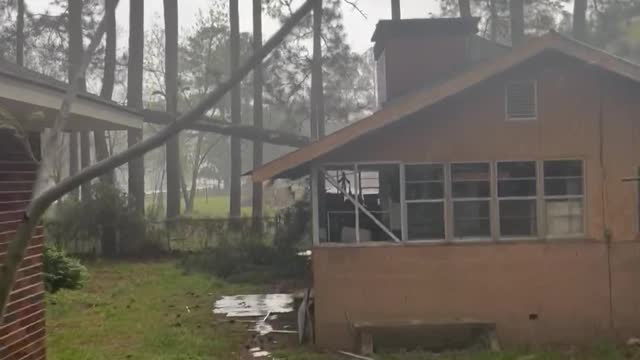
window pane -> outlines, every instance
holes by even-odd
[[[550,161],[544,161],[544,173],[545,179],[553,177],[582,177],[582,161],[578,160],[554,160]]]
[[[566,178],[564,179],[560,178],[552,179],[545,179],[545,195],[550,196],[577,195],[583,195],[583,182],[582,178]]]
[[[405,165],[405,173],[406,181],[443,181],[444,177],[443,165],[433,164],[427,164],[423,165]]]
[[[535,178],[530,180],[498,180],[498,197],[513,197],[536,196],[536,182]]]
[[[529,200],[500,200],[499,206],[500,218],[500,232],[501,236],[532,236],[537,234],[536,209],[536,199],[531,199]]]
[[[452,180],[455,181],[480,180],[489,180],[489,163],[466,163],[462,164],[451,164],[452,176]]]
[[[489,209],[490,205],[488,200],[482,200],[480,201],[458,201],[454,202],[454,235],[456,238],[475,237],[490,237],[491,233],[490,226],[490,213]]]
[[[424,183],[407,183],[405,191],[406,191],[406,200],[425,200],[442,199],[444,196],[444,184],[436,182],[426,182]]]
[[[547,231],[548,235],[561,235],[582,234],[584,231],[583,216],[583,204],[581,199],[550,199],[546,201]]]
[[[362,165],[358,166],[359,174],[359,202],[380,222],[390,231],[400,238],[401,234],[401,222],[400,187],[399,165],[395,164],[381,164],[379,165]],[[359,213],[360,241],[391,241],[392,239],[374,220],[362,211]]]
[[[445,238],[444,222],[444,206],[443,202],[433,202],[429,203],[413,203],[407,204],[408,240],[420,240],[443,239]]]
[[[499,162],[497,166],[497,173],[498,179],[529,178],[535,178],[536,176],[535,161],[519,161],[517,162]]]
[[[490,185],[489,181],[466,181],[462,182],[452,182],[452,194],[454,198],[485,198],[490,196]]]

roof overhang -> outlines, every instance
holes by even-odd
[[[0,72],[0,106],[12,114],[21,122],[25,129],[34,130],[51,127],[59,110],[67,89],[45,84],[41,84],[32,80]],[[78,95],[71,107],[69,120],[64,130],[123,130],[131,128],[142,128],[143,116],[136,111],[89,94],[84,93]]]
[[[640,66],[585,44],[552,32],[543,36],[531,39],[509,53],[490,62],[484,63],[427,89],[420,90],[391,102],[381,109],[369,116],[304,147],[283,156],[253,170],[252,175],[253,181],[261,182],[274,178],[298,176],[305,173],[308,166],[321,157],[345,145],[374,131],[389,125],[502,73],[546,51],[556,51],[640,83]]]

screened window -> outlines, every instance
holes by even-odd
[[[445,238],[444,205],[444,166],[440,164],[423,164],[419,165],[405,165],[405,192],[407,211],[407,226],[408,240],[436,240]]]
[[[453,203],[454,237],[458,239],[471,238],[487,238],[491,236],[490,215],[490,168],[489,163],[464,163],[464,164],[451,164],[451,187]]]
[[[512,120],[520,120],[537,119],[537,106],[536,85],[536,81],[521,81],[508,84],[506,87],[506,103],[507,119]]]
[[[579,160],[555,160],[544,162],[544,199],[546,215],[546,225],[547,235],[554,236],[579,235],[584,233],[584,200],[583,177],[583,162]]]
[[[497,190],[499,213],[499,225],[501,237],[529,237],[537,235],[536,176],[536,165],[535,161],[523,161],[519,162],[499,162],[497,165],[497,180],[498,192]]]

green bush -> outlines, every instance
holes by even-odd
[[[45,246],[44,255],[44,276],[46,291],[54,293],[61,289],[77,289],[81,288],[88,277],[88,273],[87,268],[80,263],[80,261],[67,255],[64,251],[50,246]]]

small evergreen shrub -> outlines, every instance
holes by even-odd
[[[46,290],[49,292],[54,293],[61,289],[78,289],[82,287],[88,277],[88,271],[86,267],[80,263],[80,261],[67,255],[63,250],[49,246],[45,246],[44,255],[44,278]]]

